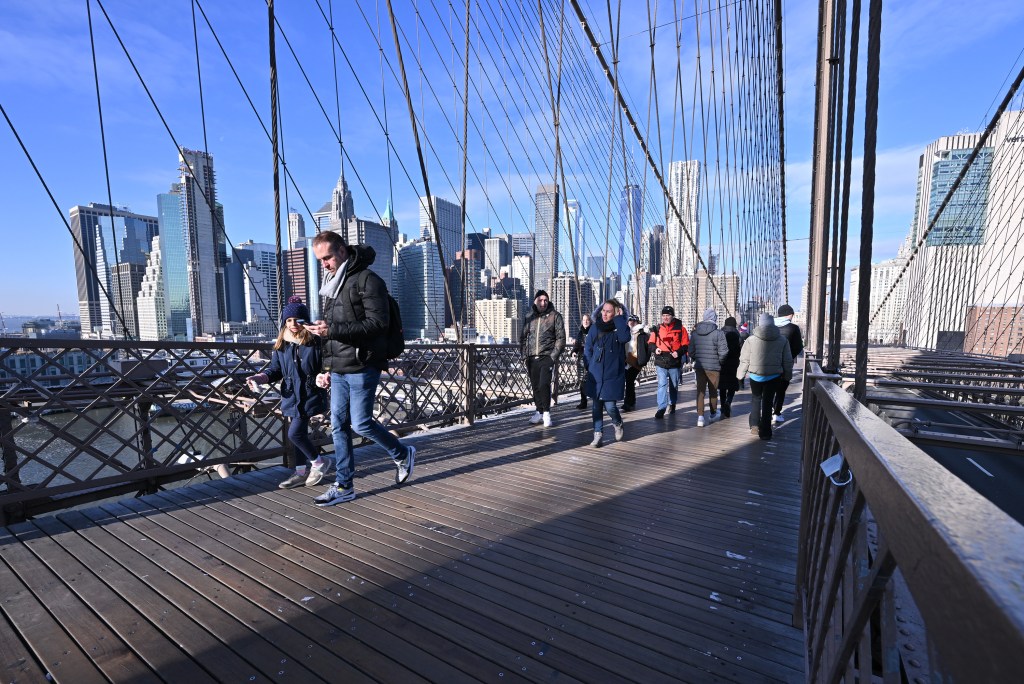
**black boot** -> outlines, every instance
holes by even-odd
[[[588,405],[587,399],[586,397],[582,397],[579,404],[575,407],[579,410],[587,409]]]

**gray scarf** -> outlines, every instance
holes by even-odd
[[[319,294],[329,300],[335,299],[339,293],[346,278],[348,262],[347,261],[334,273],[328,275],[319,291]]]

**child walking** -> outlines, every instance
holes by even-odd
[[[321,340],[303,327],[309,323],[309,310],[299,297],[291,296],[282,311],[283,325],[273,349],[270,366],[266,371],[249,377],[248,382],[251,388],[258,384],[281,381],[281,399],[280,408],[283,415],[291,419],[288,431],[288,439],[295,446],[297,466],[294,474],[279,484],[279,488],[290,488],[316,485],[321,481],[327,469],[328,460],[319,455],[309,436],[309,421],[312,416],[323,413],[327,407],[324,390],[316,385],[316,376],[322,369]],[[307,463],[311,464],[307,475]]]

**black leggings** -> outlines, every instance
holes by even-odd
[[[288,431],[288,439],[295,446],[296,466],[303,466],[310,462],[314,461],[318,456],[318,450],[312,442],[309,436],[309,417],[305,416],[299,416],[291,419]]]
[[[551,387],[553,360],[550,356],[545,356],[530,357],[528,364],[529,375],[532,387],[534,403],[537,411],[542,413],[550,411],[551,397]]]

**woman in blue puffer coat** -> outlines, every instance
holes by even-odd
[[[592,416],[594,427],[594,436],[590,446],[600,447],[603,431],[603,414],[606,410],[613,421],[616,442],[623,440],[623,421],[616,402],[624,398],[625,386],[625,369],[626,347],[631,335],[623,305],[614,299],[608,299],[594,314],[593,323],[587,336],[584,351],[588,366],[587,395],[593,398]]]

